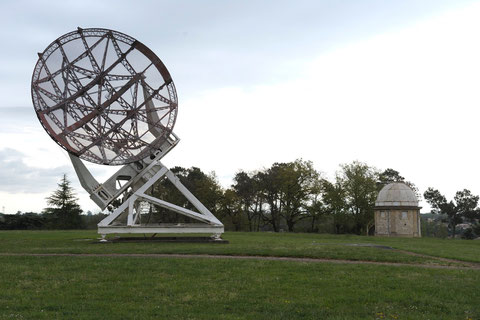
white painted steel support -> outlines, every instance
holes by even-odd
[[[224,231],[224,226],[180,181],[160,160],[179,141],[178,137],[174,136],[164,144],[165,148],[159,150],[154,159],[146,158],[142,162],[126,165],[119,170],[103,184],[98,183],[80,159],[74,156],[70,155],[71,160],[80,181],[85,190],[90,193],[92,199],[104,210],[112,201],[122,196],[124,200],[122,204],[98,224],[98,233],[102,235],[103,240],[107,234],[116,233],[208,233],[217,240]],[[141,223],[142,202],[148,202],[198,221],[198,223],[156,223]],[[163,178],[168,179],[172,184],[199,212],[196,212],[154,197],[146,193],[153,184]],[[119,217],[127,215],[126,222],[119,222]],[[120,187],[115,186],[118,181],[126,182]]]

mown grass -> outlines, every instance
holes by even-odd
[[[436,256],[480,263],[480,241],[383,238],[342,235],[251,233],[225,233],[230,244],[154,243],[93,243],[99,236],[93,231],[0,231],[0,253],[98,253],[106,256],[68,256],[45,257],[0,255],[0,319],[480,319],[480,269],[434,269],[415,266],[407,264],[449,264],[434,258],[408,255],[400,251],[361,246],[367,244],[376,244]],[[361,265],[284,261],[184,258],[109,256],[108,253],[180,253],[303,257],[407,263],[405,266]]]
[[[371,247],[366,247],[361,245],[375,244],[437,257],[455,259],[470,262],[480,262],[480,241],[464,240],[448,240],[429,238],[389,238],[343,235],[276,233],[244,233],[228,232],[222,237],[229,240],[230,244],[157,243],[118,243],[96,244],[92,242],[98,238],[96,231],[2,231],[0,235],[0,252],[19,253],[178,253],[275,256],[320,258],[376,261],[410,263],[437,263],[446,264],[435,259],[409,255],[398,251]]]
[[[378,244],[385,244],[395,248],[432,256],[480,263],[480,240],[447,239],[429,238],[422,238],[418,239],[414,238],[382,238],[375,237],[367,240],[368,241],[373,241]]]
[[[480,270],[429,269],[411,266],[356,265],[278,261],[211,259],[128,257],[52,257],[0,256],[0,319],[480,319]]]

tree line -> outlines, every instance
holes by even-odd
[[[391,168],[379,170],[365,163],[357,161],[341,165],[333,179],[329,179],[323,174],[315,169],[311,161],[298,159],[292,162],[276,163],[267,168],[250,172],[240,170],[234,175],[232,185],[228,188],[221,187],[214,173],[205,173],[197,167],[186,168],[176,167],[171,169],[184,185],[213,213],[224,223],[226,230],[238,231],[309,232],[316,232],[342,234],[374,234],[374,206],[379,191],[387,184],[393,182],[403,182],[410,186],[419,199],[421,194],[413,182],[408,181],[397,171]],[[478,206],[479,197],[474,195],[467,189],[458,192],[454,202],[448,202],[436,189],[430,188],[424,193],[424,198],[432,207],[432,212],[439,215],[439,222],[447,224],[450,234],[455,235],[455,226],[462,222],[470,222],[473,227],[474,236],[480,236],[480,210]],[[167,179],[153,186],[152,192],[154,196],[191,209],[195,208],[172,186]],[[155,214],[161,222],[192,222],[188,219],[161,208],[155,208]],[[437,197],[430,197],[432,190],[436,190]]]
[[[19,211],[14,215],[0,215],[0,230],[31,230],[54,229],[95,229],[96,225],[107,215],[102,213],[93,214],[90,212],[84,215],[79,205],[73,189],[70,182],[67,178],[66,174],[64,174],[57,186],[57,188],[46,200],[48,207],[43,210],[42,213],[29,212],[23,213]]]
[[[382,187],[391,182],[405,182],[420,197],[419,191],[413,183],[408,181],[397,171],[390,168],[381,171],[362,162],[357,161],[341,165],[333,179],[329,179],[323,174],[315,169],[311,161],[299,159],[292,162],[277,162],[266,168],[251,172],[240,170],[234,175],[232,185],[228,188],[222,188],[214,173],[205,173],[198,167],[185,168],[177,166],[171,169],[185,186],[214,214],[224,223],[226,230],[240,231],[307,232],[317,232],[342,234],[346,233],[367,235],[374,233],[374,207],[376,198]],[[94,215],[83,215],[69,182],[64,174],[57,190],[46,200],[49,207],[35,218],[35,214],[24,215],[32,228],[50,228],[65,229],[94,227],[105,215],[101,213]],[[478,198],[467,189],[457,192],[454,201],[449,201],[436,189],[430,188],[424,193],[424,197],[431,206],[434,214],[445,215],[450,233],[455,235],[457,224],[467,221],[473,225],[472,233],[480,236]],[[166,179],[155,184],[150,191],[155,196],[164,200],[187,208],[195,209]],[[191,222],[188,218],[155,206],[151,206],[149,219],[165,222]],[[0,218],[0,228],[7,228]]]
[[[275,163],[270,167],[262,170],[251,172],[240,171],[235,174],[231,187],[225,190],[220,189],[219,194],[223,194],[216,206],[210,207],[228,228],[234,230],[259,231],[264,230],[277,232],[282,231],[322,232],[337,233],[372,234],[374,230],[374,211],[375,201],[379,191],[384,185],[394,181],[406,181],[397,170],[388,169],[381,172],[364,163],[356,161],[349,164],[341,165],[333,180],[329,180],[314,168],[312,162],[298,159],[292,162],[284,163]],[[415,189],[413,183],[407,182]]]

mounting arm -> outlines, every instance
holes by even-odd
[[[70,158],[80,182],[83,188],[90,194],[90,198],[103,210],[114,200],[121,195],[124,191],[141,180],[148,180],[152,175],[149,176],[148,173],[156,163],[168,153],[180,140],[174,133],[171,133],[158,150],[153,156],[145,158],[143,160],[125,165],[102,184],[97,181],[90,172],[81,159],[69,153]]]

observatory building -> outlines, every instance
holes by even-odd
[[[417,237],[421,237],[420,218],[420,208],[418,205],[418,200],[415,194],[409,186],[402,182],[395,182],[387,185],[380,191],[375,204],[374,216],[375,218],[375,235],[382,236]]]

